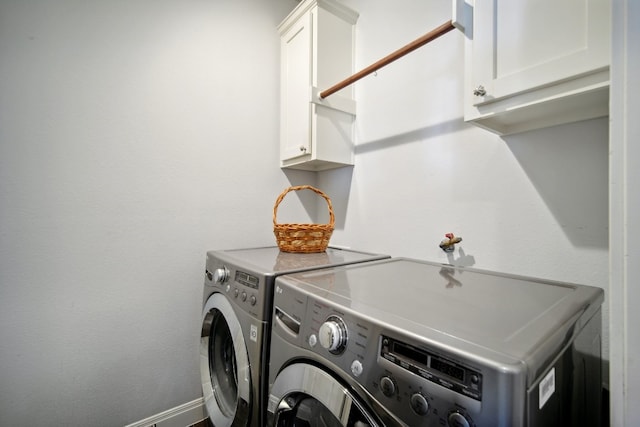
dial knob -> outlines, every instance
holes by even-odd
[[[218,284],[222,284],[228,280],[229,276],[229,270],[225,267],[220,267],[222,268],[218,268],[214,271],[213,276],[214,283]]]
[[[319,341],[322,347],[334,354],[340,354],[344,349],[347,342],[347,333],[346,326],[342,320],[336,316],[330,316],[320,327],[318,335]]]

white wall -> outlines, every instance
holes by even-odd
[[[634,0],[614,0],[613,7],[611,102],[610,183],[611,207],[611,281],[610,298],[611,314],[610,318],[611,344],[611,426],[640,426],[640,414],[636,408],[640,398],[640,365],[637,358],[640,353],[640,334],[638,330],[640,314],[636,307],[640,301],[640,266],[637,261],[640,254],[640,221],[640,194],[637,189],[637,184],[640,179],[640,151],[637,143],[640,138],[640,104],[637,95],[640,91],[640,52],[637,48],[640,38],[640,4]]]
[[[277,166],[279,46],[276,25],[297,3],[292,0],[180,0],[99,2],[1,0],[0,5],[0,369],[0,424],[85,425],[125,425],[200,396],[197,348],[204,253],[207,249],[271,244],[271,211],[276,194],[289,184],[314,183],[315,175],[280,171]],[[606,287],[608,278],[607,219],[607,119],[601,119],[503,138],[462,123],[463,38],[455,31],[355,84],[358,105],[356,167],[318,173],[317,184],[333,198],[337,229],[331,242],[355,248]],[[358,70],[451,18],[449,1],[438,0],[377,0],[343,0],[361,14],[357,29],[357,66]],[[436,245],[450,230],[465,239],[450,260]]]
[[[279,40],[276,26],[297,3],[293,0],[225,0],[95,1],[1,0],[0,5],[0,425],[115,426],[137,421],[201,396],[198,366],[198,344],[205,250],[273,243],[271,217],[274,199],[287,185],[309,182],[313,177],[302,173],[285,175],[278,167]]]
[[[354,167],[320,173],[319,186],[332,195],[337,217],[337,229],[331,242],[391,254],[584,284],[608,288],[608,119],[604,118],[556,127],[502,138],[463,122],[463,35],[455,30],[356,83],[357,143]],[[450,2],[439,0],[398,0],[391,9],[385,0],[344,0],[345,4],[360,12],[357,28],[356,51],[357,70],[365,67],[451,18]],[[461,236],[463,241],[452,256],[448,256],[437,246],[447,231]],[[604,306],[604,358],[608,353],[608,305]]]

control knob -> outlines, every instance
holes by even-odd
[[[342,319],[336,316],[331,316],[319,327],[318,337],[321,346],[334,354],[340,354],[346,346],[347,340],[347,331],[346,326]]]
[[[449,413],[448,420],[448,425],[454,427],[470,427],[470,423],[468,419],[461,413],[457,411],[454,411]]]
[[[380,388],[382,392],[385,396],[390,397],[394,396],[396,392],[396,387],[395,383],[391,378],[387,376],[383,376],[380,380]]]
[[[429,404],[426,398],[422,394],[418,393],[414,393],[410,399],[410,404],[415,413],[419,415],[423,416],[427,414],[429,409]]]
[[[225,267],[220,267],[215,270],[213,274],[213,280],[215,284],[222,284],[226,282],[229,278],[229,270]]]

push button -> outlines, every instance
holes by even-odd
[[[362,363],[358,360],[354,360],[351,365],[351,370],[352,374],[356,377],[360,376],[363,372],[364,369]]]

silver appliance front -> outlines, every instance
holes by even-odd
[[[264,427],[267,381],[267,369],[274,280],[279,275],[388,258],[389,256],[336,248],[329,248],[323,253],[306,254],[284,253],[274,246],[268,247],[211,251],[207,253],[203,302],[200,354],[200,365],[203,394],[207,414],[215,427]]]
[[[289,367],[302,363],[317,366],[344,385],[363,407],[384,425],[445,426],[537,427],[554,425],[599,426],[602,382],[600,361],[602,289],[403,259],[392,260],[284,276],[276,280],[269,375],[270,391],[267,416],[273,421],[286,393],[277,391]]]
[[[247,350],[247,345],[243,336],[240,322],[229,302],[221,293],[214,293],[206,302],[203,312],[200,358],[202,380],[203,398],[206,410],[214,426],[219,427],[228,427],[234,425],[246,426],[251,416],[251,383],[250,366]]]

